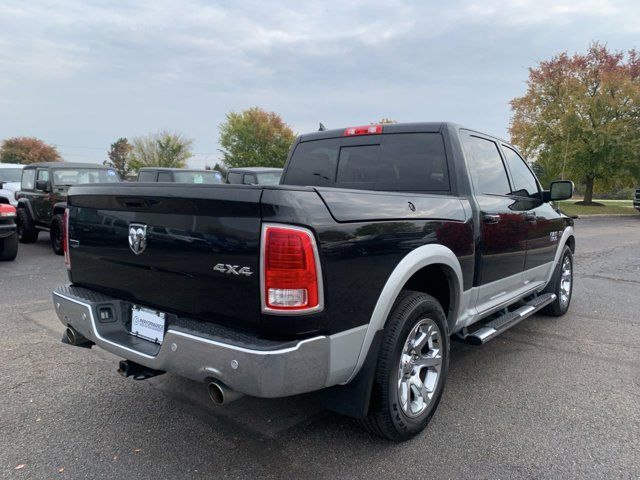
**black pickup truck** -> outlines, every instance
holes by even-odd
[[[301,135],[293,146],[279,186],[193,185],[145,183],[75,186],[69,191],[65,251],[71,284],[58,287],[53,293],[54,308],[67,329],[62,341],[81,347],[99,346],[123,358],[119,373],[141,380],[167,371],[206,383],[212,400],[221,404],[244,394],[260,397],[280,397],[315,391],[328,407],[356,418],[373,433],[401,441],[421,431],[432,416],[441,397],[448,369],[450,337],[480,345],[539,310],[558,317],[567,311],[572,294],[574,237],[572,220],[553,209],[549,202],[572,196],[572,182],[556,182],[545,192],[515,148],[502,140],[448,123],[418,123],[356,127]]]

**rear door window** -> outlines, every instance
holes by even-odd
[[[345,188],[390,191],[423,191],[440,192],[449,191],[450,187],[443,137],[438,133],[406,133],[370,137],[371,144],[367,144],[367,137],[358,137],[310,141],[299,144],[292,157],[283,184],[329,186]]]
[[[509,195],[511,191],[506,171],[496,143],[490,140],[472,135],[463,136],[463,143],[468,159],[468,165],[475,191],[478,194]]]

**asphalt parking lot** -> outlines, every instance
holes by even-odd
[[[214,407],[208,399],[204,386],[168,374],[140,383],[117,375],[117,358],[103,351],[72,348],[59,342],[63,329],[51,309],[50,290],[66,280],[62,258],[53,255],[43,233],[38,244],[22,245],[16,262],[0,264],[0,478],[245,478],[266,477],[307,478],[640,478],[640,218],[621,217],[576,220],[577,243],[575,289],[570,312],[560,319],[536,315],[481,348],[454,342],[448,383],[441,404],[427,431],[407,443],[396,444],[373,438],[345,418],[322,409],[309,397],[269,400],[245,398],[225,407]]]

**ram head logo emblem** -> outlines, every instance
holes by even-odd
[[[131,223],[129,226],[129,234],[128,238],[129,244],[131,250],[134,254],[139,255],[146,249],[147,241],[146,237],[147,227],[146,225],[137,223]]]

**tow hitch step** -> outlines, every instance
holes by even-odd
[[[165,373],[164,371],[156,370],[152,369],[128,360],[121,360],[119,363],[118,373],[122,376],[126,378],[131,377],[135,380],[143,380],[157,376]]]
[[[512,327],[516,325],[526,318],[532,315],[556,299],[556,295],[552,293],[547,293],[536,297],[523,306],[512,312],[509,312],[487,323],[476,331],[468,334],[465,338],[466,342],[476,345],[480,345],[485,343]]]

